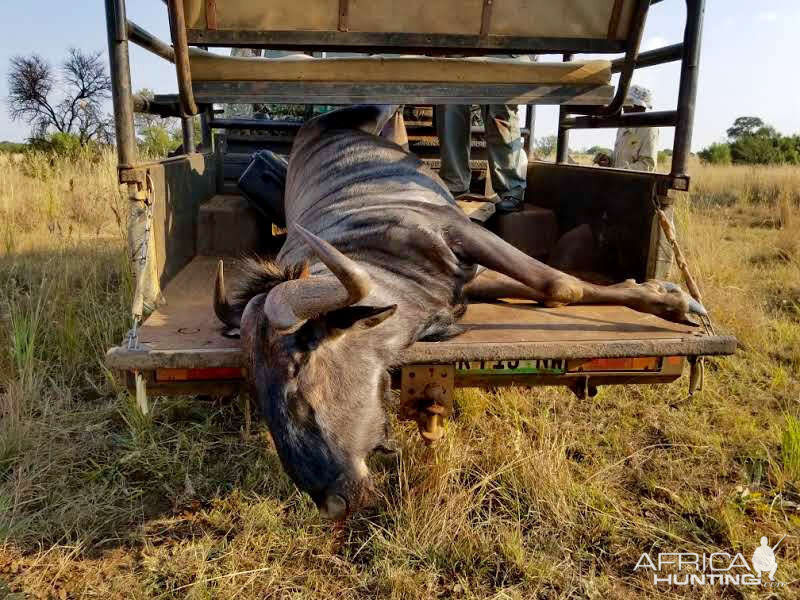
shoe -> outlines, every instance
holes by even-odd
[[[523,200],[509,196],[504,198],[495,204],[496,212],[501,214],[517,212],[522,210],[523,206]]]

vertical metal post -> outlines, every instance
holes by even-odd
[[[213,150],[213,143],[212,132],[210,126],[210,121],[212,117],[212,106],[207,106],[201,113],[200,117],[201,131],[201,137],[202,151],[207,152]]]
[[[181,117],[183,152],[185,154],[190,154],[195,153],[194,126],[194,117]]]
[[[568,114],[563,105],[559,108],[559,123],[557,139],[556,162],[560,164],[564,164],[568,162],[569,139],[569,130],[562,126],[562,120],[566,118]],[[563,54],[563,62],[570,62],[573,58],[573,54]]]
[[[105,0],[110,73],[112,84],[112,96],[114,112],[118,160],[120,168],[131,167],[136,161],[136,151],[133,106],[131,84],[127,27],[126,22],[125,0]]]
[[[677,123],[675,128],[671,176],[687,176],[688,161],[691,145],[696,99],[701,43],[701,39],[704,11],[704,0],[686,0],[687,10],[687,21],[684,35],[683,52],[678,100]]]
[[[535,138],[535,120],[536,116],[535,105],[529,103],[526,107],[526,126],[529,130],[529,133],[525,149],[530,162],[533,157]]]

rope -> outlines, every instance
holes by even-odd
[[[692,275],[685,257],[678,243],[673,225],[661,207],[653,200],[656,213],[662,230],[673,251],[676,262],[681,271],[686,286],[691,296],[698,302],[702,304],[702,297],[696,282]],[[705,363],[704,357],[700,356],[694,360],[690,373],[689,396],[693,394],[695,390],[702,390],[704,386]],[[714,335],[714,330],[709,316],[707,314],[700,317],[707,334]]]
[[[676,262],[683,276],[685,284],[690,295],[698,302],[702,305],[702,297],[698,286],[690,270],[684,254],[676,238],[674,227],[664,211],[654,202],[656,212],[662,230],[673,251]],[[700,317],[707,332],[713,335],[714,331],[709,315],[705,315]]]

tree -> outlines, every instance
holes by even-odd
[[[709,162],[719,161],[724,162],[729,160],[734,163],[749,164],[800,164],[800,136],[784,136],[773,127],[757,117],[739,117],[727,131],[730,140],[728,144],[714,144],[700,153],[701,158]]]
[[[181,134],[170,131],[160,124],[153,124],[144,128],[139,131],[139,146],[143,155],[153,158],[161,158],[166,157],[169,153],[177,148],[181,143]]]
[[[134,123],[137,135],[139,147],[142,154],[151,158],[164,158],[181,144],[182,136],[180,120],[176,118],[162,118],[157,115],[146,113],[135,113],[134,118]],[[151,101],[154,97],[153,91],[147,88],[143,88],[136,93]]]
[[[731,149],[730,145],[726,143],[712,143],[711,145],[705,148],[698,153],[699,158],[706,163],[715,164],[731,164],[732,160]]]
[[[557,135],[547,135],[549,136],[544,136],[535,140],[535,148],[538,154],[543,157],[546,157],[555,152],[557,145]]]
[[[779,144],[779,136],[749,134],[742,136],[730,145],[731,156],[734,163],[757,164],[775,164],[784,162],[782,153]]]
[[[586,150],[586,154],[593,155],[599,154],[601,153],[610,156],[614,153],[611,149],[597,145],[591,147]]]
[[[758,117],[744,116],[737,118],[731,127],[727,130],[727,134],[730,139],[735,140],[745,135],[750,135],[754,133],[765,126],[764,122]]]
[[[110,97],[111,83],[100,52],[86,53],[72,47],[57,73],[48,62],[38,55],[11,57],[8,79],[8,97],[9,113],[12,120],[27,122],[32,128],[32,138],[41,139],[53,132],[75,135],[81,145],[94,141],[108,142],[112,137],[112,119],[103,113],[103,103]]]

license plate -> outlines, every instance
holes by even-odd
[[[456,373],[460,375],[516,375],[520,374],[543,375],[561,375],[566,373],[566,361],[561,359],[533,359],[529,360],[519,359],[512,360],[488,361],[459,361],[456,365]]]

